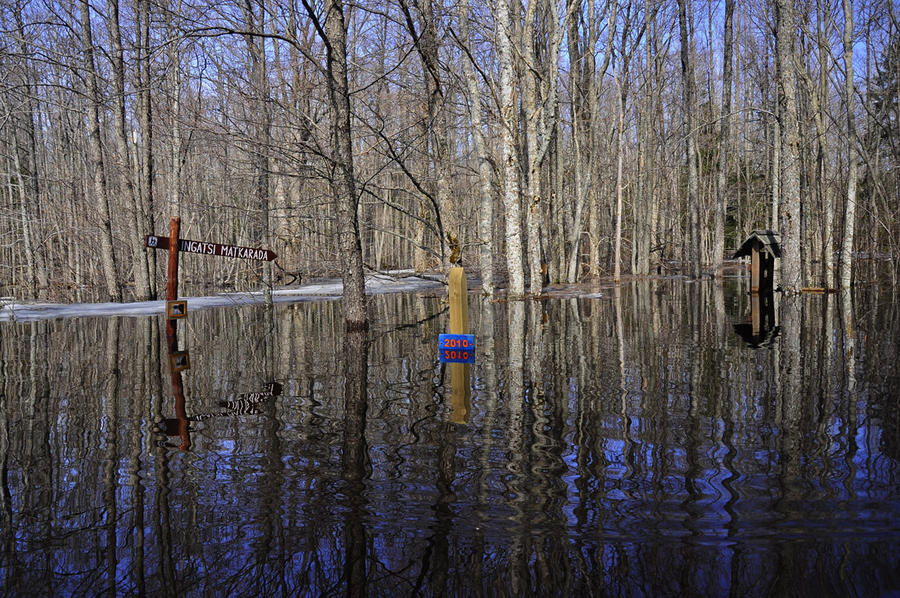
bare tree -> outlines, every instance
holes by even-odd
[[[687,208],[689,215],[688,233],[689,237],[688,259],[690,275],[694,277],[700,276],[701,245],[699,183],[697,156],[697,129],[695,123],[694,109],[696,92],[693,54],[691,46],[691,34],[689,26],[686,0],[678,0],[680,38],[681,42],[682,108],[683,131],[687,169]]]
[[[95,62],[90,9],[88,0],[80,0],[81,34],[85,77],[87,85],[87,124],[91,167],[93,171],[93,189],[99,217],[100,255],[104,271],[107,294],[111,300],[119,302],[123,299],[117,273],[111,222],[111,218],[101,141],[100,112],[101,101]]]
[[[458,13],[459,43],[466,56],[462,61],[468,99],[468,105],[473,139],[478,167],[479,216],[478,223],[479,262],[483,294],[490,296],[494,291],[493,271],[494,267],[493,253],[495,249],[493,244],[494,206],[492,178],[493,168],[485,139],[484,122],[482,115],[482,97],[475,71],[475,58],[473,53],[469,23],[470,15],[470,8],[468,0],[460,0],[457,7]]]
[[[139,217],[140,211],[134,208],[140,204],[133,181],[133,172],[126,121],[126,89],[124,51],[120,23],[119,0],[107,0],[109,32],[112,49],[111,58],[113,119],[115,138],[115,149],[113,160],[127,199],[132,207],[133,216],[129,222],[131,230],[129,237],[134,273],[136,298],[142,300],[150,299],[152,295],[151,290],[149,263],[147,257],[148,253],[143,245],[143,235],[154,231],[143,231],[144,221]]]
[[[519,160],[516,139],[518,113],[514,90],[514,77],[515,71],[512,45],[514,36],[509,0],[499,0],[496,5],[497,35],[497,56],[500,72],[501,153],[501,157],[504,187],[503,192],[503,203],[505,222],[506,259],[509,276],[509,297],[514,298],[523,298],[525,294],[519,175]]]
[[[525,172],[526,186],[526,224],[528,232],[528,254],[531,296],[538,296],[542,293],[543,279],[543,260],[541,239],[545,205],[541,190],[541,170],[549,148],[558,113],[558,62],[562,37],[565,32],[565,22],[561,24],[555,0],[543,3],[538,0],[530,0],[527,6],[521,43],[524,65],[524,79],[521,83],[523,99],[527,164]],[[534,47],[546,39],[546,59],[542,63]],[[545,29],[539,27],[539,23],[546,23]]]
[[[28,289],[33,296],[43,299],[48,297],[50,279],[46,263],[46,254],[40,232],[41,212],[40,200],[41,192],[38,169],[39,163],[36,120],[38,109],[33,78],[33,70],[30,65],[31,50],[23,19],[21,2],[17,0],[13,15],[15,22],[15,38],[20,56],[20,78],[19,85],[22,91],[16,101],[21,107],[21,118],[13,118],[11,102],[12,98],[3,100],[4,121],[22,125],[14,128],[9,140],[14,147],[9,151],[17,176],[10,179],[19,181],[17,187],[19,194],[23,248],[26,261],[26,277]],[[20,141],[15,129],[20,129],[25,141]]]
[[[725,225],[727,206],[727,198],[726,177],[730,153],[733,69],[733,34],[734,0],[726,0],[724,17],[723,62],[722,87],[723,91],[720,127],[718,159],[716,165],[716,191],[717,197],[713,237],[713,253],[714,265],[717,269],[723,260],[725,251]]]
[[[795,37],[795,22],[793,0],[775,0],[776,55],[780,104],[782,160],[782,197],[779,220],[782,240],[782,291],[787,295],[799,293],[802,288],[801,242],[800,215],[801,208],[799,134],[794,61]]]
[[[853,29],[853,9],[851,0],[842,0],[844,20],[843,43],[845,69],[844,96],[846,111],[848,157],[847,189],[845,201],[844,226],[841,249],[840,287],[847,290],[852,284],[852,252],[854,243],[856,214],[857,192],[857,146],[854,99]]]
[[[320,19],[307,0],[302,0],[308,15],[313,22],[326,47],[326,78],[333,121],[331,125],[331,154],[329,158],[329,179],[337,216],[337,249],[340,255],[343,286],[343,307],[345,320],[348,330],[368,329],[363,265],[358,213],[359,198],[357,194],[354,173],[352,135],[351,131],[347,52],[347,27],[342,0],[326,0],[324,18]]]

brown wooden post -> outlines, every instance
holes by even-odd
[[[450,334],[470,334],[468,311],[468,296],[466,276],[463,267],[455,267],[450,269],[449,284],[450,320]],[[470,365],[458,363],[450,363],[452,392],[451,399],[452,410],[451,419],[454,423],[461,424],[467,423],[469,418],[471,390],[470,381]]]
[[[169,253],[167,277],[167,300],[170,301],[176,300],[178,296],[178,264],[179,240],[180,218],[175,217],[170,219],[169,248]]]
[[[180,218],[171,218],[170,223],[169,248],[168,270],[167,273],[167,293],[166,297],[167,301],[173,301],[177,299],[178,293],[178,266],[179,240]],[[178,350],[177,341],[177,319],[167,319],[166,324],[166,333],[168,350],[170,355]],[[173,386],[175,386],[176,380],[181,381],[181,374],[173,371],[172,374]]]

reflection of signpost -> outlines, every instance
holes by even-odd
[[[464,363],[473,364],[475,360],[475,346],[474,335],[468,334],[440,334],[439,341],[440,362],[445,363]]]
[[[190,368],[189,355],[187,351],[177,351],[170,354],[170,365],[172,373],[177,373]]]

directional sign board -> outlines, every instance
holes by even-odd
[[[178,245],[179,251],[183,252],[264,261],[272,261],[277,258],[277,254],[270,250],[196,241],[184,239],[180,239]],[[146,247],[169,250],[169,237],[149,235],[145,239]]]
[[[166,306],[166,316],[168,320],[176,319],[185,317],[187,314],[187,300],[175,300],[173,301],[167,301]]]
[[[465,363],[474,364],[475,360],[475,346],[474,335],[466,334],[439,334],[439,359],[441,363]]]

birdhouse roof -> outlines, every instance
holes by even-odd
[[[761,252],[766,252],[776,258],[781,258],[780,234],[774,231],[768,230],[754,230],[747,239],[735,253],[733,259],[750,256],[755,246]]]

